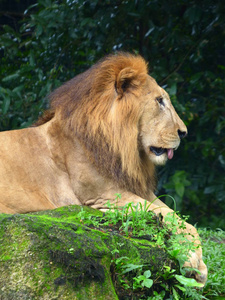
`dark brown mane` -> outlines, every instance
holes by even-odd
[[[44,115],[40,116],[38,120],[33,124],[32,123],[32,127],[36,127],[42,125],[46,123],[52,119],[54,117],[55,113],[52,109],[52,112],[49,108],[49,110],[47,110],[42,114]]]

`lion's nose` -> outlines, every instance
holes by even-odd
[[[187,132],[185,131],[178,130],[178,135],[180,138],[180,139],[184,138],[187,134]]]

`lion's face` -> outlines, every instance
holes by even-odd
[[[172,159],[174,151],[177,149],[180,143],[180,138],[183,138],[187,133],[187,129],[182,120],[180,119],[175,110],[166,91],[160,87],[158,85],[154,79],[149,76],[144,87],[144,92],[142,97],[143,110],[141,115],[139,128],[140,142],[141,146],[151,161],[156,165],[163,165],[168,159]]]
[[[154,170],[154,165],[161,165],[173,157],[174,152],[180,144],[180,139],[187,134],[187,128],[181,120],[172,105],[169,97],[165,90],[160,87],[152,77],[148,75],[147,65],[142,57],[123,53],[108,57],[84,73],[76,77],[55,91],[52,95],[50,117],[53,110],[56,115],[59,111],[66,125],[68,137],[73,132],[90,152],[95,154],[93,160],[98,167],[105,168],[111,173],[114,167],[116,175],[121,164],[121,169],[131,178],[144,182],[147,172],[151,178]],[[110,151],[112,157],[106,166],[105,159]],[[145,163],[146,154],[152,164]]]

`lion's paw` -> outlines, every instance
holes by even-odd
[[[200,283],[204,286],[207,280],[207,273],[208,275],[207,267],[203,261],[202,259],[202,255],[198,253],[192,251],[188,262],[185,263],[183,267],[184,267],[186,271],[186,275],[189,277],[194,277],[198,283]],[[195,270],[190,270],[192,269],[196,269],[200,272],[196,272]]]

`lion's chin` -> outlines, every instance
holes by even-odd
[[[155,165],[159,165],[157,166],[164,165],[165,165],[168,159],[167,154],[166,152],[165,152],[159,156],[155,155],[154,153],[150,152],[149,154],[149,158],[152,162]]]
[[[165,148],[150,146],[149,149],[149,157],[152,162],[156,165],[164,165],[166,163],[167,159],[172,159],[174,154],[174,149],[172,148]]]

